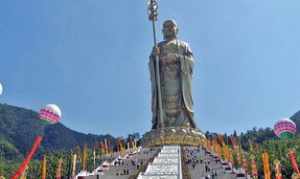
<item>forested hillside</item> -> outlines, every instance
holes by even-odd
[[[104,140],[106,138],[114,143],[114,138],[109,135],[100,135],[84,134],[70,129],[66,127],[60,123],[53,125],[49,126],[45,126],[45,124],[39,120],[37,112],[30,110],[5,104],[0,104],[0,151],[2,156],[7,159],[12,159],[21,158],[28,150],[30,148],[35,137],[40,134],[44,134],[44,139],[41,147],[39,151],[41,153],[47,151],[51,151],[68,150],[74,148],[79,145],[87,144],[91,146],[100,141]]]

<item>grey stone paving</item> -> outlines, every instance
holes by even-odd
[[[188,165],[191,176],[192,179],[200,179],[204,178],[209,175],[212,179],[233,179],[237,178],[233,175],[228,173],[225,173],[225,171],[222,167],[221,162],[216,162],[213,158],[206,154],[205,154],[204,150],[195,148],[188,147],[190,148],[185,148],[186,152],[185,153],[188,161],[186,161]],[[205,164],[210,170],[206,172]],[[216,176],[212,176],[213,172],[214,173],[218,174]]]
[[[118,162],[114,162],[116,163],[112,166],[111,166],[109,171],[104,172],[104,175],[103,175],[99,178],[104,179],[126,179],[131,175],[137,172],[142,165],[147,163],[148,160],[153,157],[157,153],[159,149],[157,148],[150,149],[146,148],[144,148],[139,152],[127,159],[121,160]]]
[[[181,157],[181,147],[178,145],[166,145],[168,146],[163,146],[161,150],[157,156],[155,156],[155,158],[147,167],[146,171],[139,174],[138,179],[182,179]]]

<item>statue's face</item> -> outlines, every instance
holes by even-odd
[[[176,38],[177,32],[178,30],[176,24],[172,21],[169,20],[167,21],[163,24],[163,35],[165,40],[168,40]]]

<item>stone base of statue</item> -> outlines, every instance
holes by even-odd
[[[151,147],[165,145],[177,145],[192,146],[196,146],[203,145],[206,139],[205,135],[199,130],[198,129],[182,128],[179,127],[175,128],[168,128],[158,129],[152,130],[144,134],[142,141],[144,147]]]

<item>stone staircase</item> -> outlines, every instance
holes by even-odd
[[[147,167],[147,168],[144,172],[139,174],[138,179],[182,179],[181,155],[181,149],[179,145],[165,145],[167,146],[163,146],[160,152],[155,158]]]

